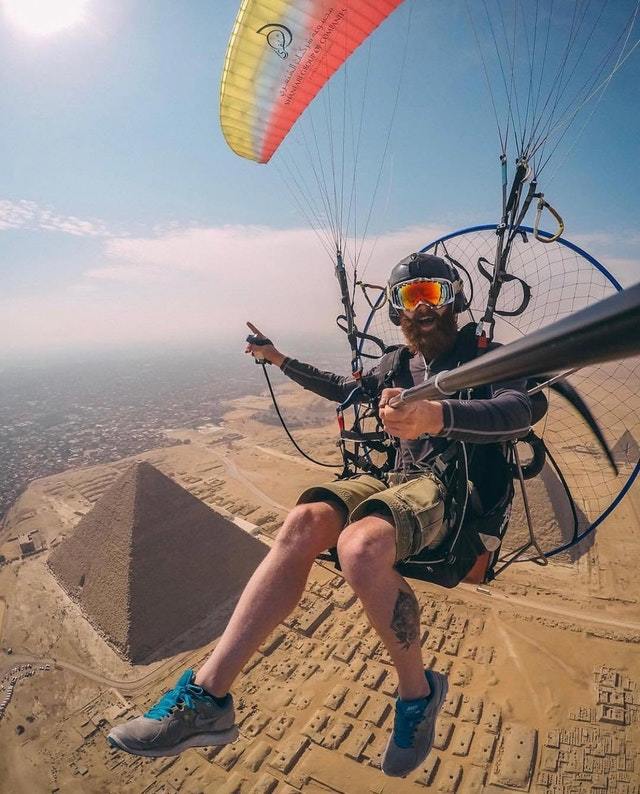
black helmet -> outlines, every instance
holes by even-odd
[[[448,261],[440,257],[426,253],[412,253],[401,261],[393,268],[388,281],[389,288],[408,280],[419,278],[438,278],[445,279],[460,287],[453,304],[454,313],[459,313],[465,310],[467,306],[464,294],[462,290],[462,282],[456,268]],[[394,325],[400,325],[400,316],[398,311],[388,299],[389,318]]]

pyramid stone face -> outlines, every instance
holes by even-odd
[[[612,449],[612,454],[615,461],[620,464],[626,464],[631,466],[635,465],[640,455],[640,447],[631,432],[627,428]]]
[[[73,534],[55,549],[47,563],[64,589],[77,602],[92,625],[124,656],[134,662],[142,662],[158,648],[214,613],[220,605],[241,592],[252,573],[268,551],[268,547],[217,513],[148,463],[135,463],[103,495],[90,512],[81,519]]]

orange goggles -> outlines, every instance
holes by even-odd
[[[456,287],[452,282],[445,279],[429,278],[419,278],[400,283],[388,289],[388,299],[396,309],[410,311],[414,311],[421,302],[433,307],[438,307],[446,305],[454,301],[456,294]]]

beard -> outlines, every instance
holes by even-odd
[[[423,305],[417,309],[411,320],[404,313],[400,313],[400,324],[408,347],[412,353],[421,353],[427,361],[431,361],[452,348],[457,334],[457,318],[451,306],[446,307],[445,312],[441,314]]]

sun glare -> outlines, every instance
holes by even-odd
[[[1,0],[0,5],[6,19],[13,25],[32,35],[43,36],[51,35],[77,24],[83,20],[88,0]]]

